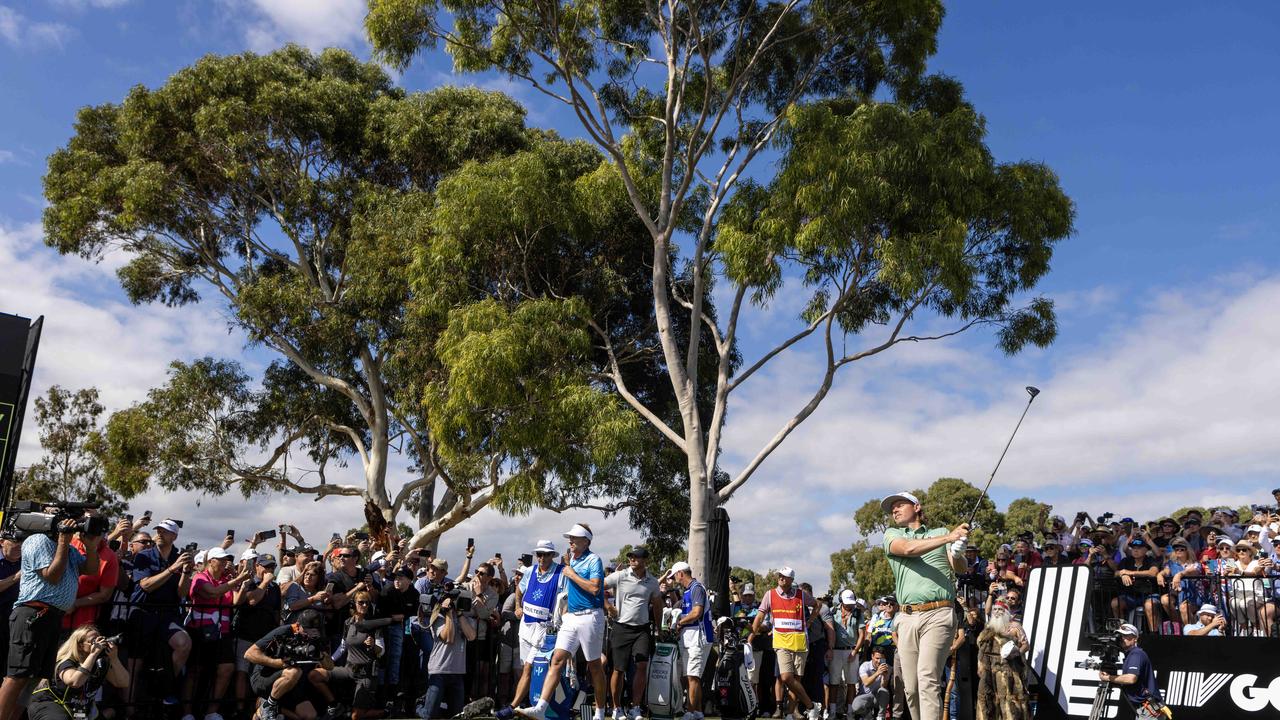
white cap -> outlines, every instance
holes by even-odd
[[[258,559],[258,553],[253,549],[252,548],[245,550],[240,557],[240,561],[250,561]]]
[[[221,559],[227,559],[234,558],[233,553],[219,546],[207,550],[204,554],[206,560]]]
[[[891,511],[893,503],[899,499],[903,499],[908,501],[915,505],[920,505],[920,500],[910,492],[904,491],[885,497],[882,501],[881,506],[883,512],[888,513]]]
[[[670,571],[673,575],[677,572],[686,572],[692,574],[692,567],[686,562],[680,561],[675,563],[671,566]]]
[[[563,536],[567,538],[578,537],[585,538],[589,540],[593,538],[591,531],[579,524],[575,524],[572,528],[564,533]]]
[[[843,605],[854,605],[857,601],[856,597],[852,590],[845,589],[847,590],[842,591],[840,595],[840,603]]]
[[[793,579],[795,578],[795,570],[788,566],[784,566],[778,570],[779,576],[787,577]]]
[[[196,553],[192,561],[196,564],[203,564],[206,559],[206,551],[200,551]]]
[[[371,562],[376,562],[386,557],[386,551],[379,550],[373,554],[371,558]]]
[[[153,525],[153,529],[162,529],[177,535],[179,532],[179,528],[176,522],[171,519],[165,519]]]
[[[548,552],[552,553],[556,552],[555,547],[552,541],[548,539],[541,539],[537,541],[533,551],[535,554],[540,552],[544,553]]]
[[[1116,632],[1121,635],[1133,636],[1135,637],[1139,635],[1138,629],[1133,624],[1125,623],[1120,625]]]
[[[1260,533],[1263,531],[1263,527],[1257,524],[1253,524],[1247,527],[1246,532],[1255,532]]]
[[[1205,603],[1200,606],[1196,614],[1205,614],[1205,613],[1217,616],[1219,612],[1215,605],[1209,603]]]
[[[1227,535],[1222,535],[1218,540],[1216,544],[1218,546],[1225,545],[1233,547],[1235,545],[1235,541],[1231,539],[1231,537]]]
[[[750,583],[745,583],[740,591],[740,595],[744,595],[749,594],[754,596],[756,591],[755,592],[754,584]]]

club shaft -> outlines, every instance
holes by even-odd
[[[1010,437],[998,459],[979,497],[965,523],[971,526],[975,516],[992,483],[993,479],[1001,464],[1017,433],[1020,426],[1036,396],[1032,395],[1029,399]]]

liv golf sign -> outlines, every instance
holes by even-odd
[[[1144,635],[1140,643],[1151,659],[1165,702],[1173,709],[1176,720],[1221,720],[1241,718],[1280,718],[1280,640],[1269,638],[1235,638]],[[1040,696],[1037,718],[1088,718],[1099,686],[1097,671],[1078,667],[1089,654],[1089,606],[1093,585],[1089,570],[1084,567],[1033,569],[1027,585],[1024,622],[1031,644],[1030,660]],[[1133,718],[1133,712],[1120,698],[1119,690],[1111,689],[1103,718]]]

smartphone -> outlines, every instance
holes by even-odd
[[[188,554],[194,556],[198,550],[198,543],[192,542],[184,547],[183,552]]]
[[[531,553],[525,553],[520,556],[520,564],[525,567],[530,567],[533,563],[533,557]]]
[[[132,514],[127,514],[126,513],[125,518],[127,522],[132,523],[134,519],[134,515]]]
[[[474,538],[468,538],[466,548],[470,548],[474,547]]]
[[[145,510],[143,514],[144,519],[145,518],[151,518],[152,516],[152,511],[150,510]]]
[[[367,540],[371,537],[368,532],[358,531],[352,534],[353,539],[358,540]]]
[[[335,583],[331,582],[326,585],[325,592],[331,595],[335,592]]]
[[[331,540],[336,542],[340,542],[342,539],[341,535],[336,532],[331,535]]]
[[[233,541],[235,538],[235,533],[234,529],[228,529],[226,532],[225,537],[230,537]]]
[[[502,557],[501,553],[495,553],[494,556],[497,559],[502,559]]]
[[[262,540],[269,539],[277,537],[277,530],[271,530],[263,531],[260,535]]]

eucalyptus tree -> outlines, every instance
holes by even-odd
[[[380,57],[403,69],[423,50],[443,44],[458,71],[495,71],[520,81],[565,108],[602,152],[650,239],[651,305],[661,365],[669,378],[680,413],[669,421],[637,397],[619,372],[609,379],[614,391],[685,457],[690,498],[689,557],[697,573],[706,572],[708,521],[827,396],[839,369],[904,343],[946,337],[980,325],[997,326],[998,345],[1007,352],[1052,342],[1055,326],[1051,301],[1025,297],[1047,271],[1053,244],[1071,233],[1074,209],[1049,168],[1034,162],[996,163],[986,147],[984,122],[951,80],[923,76],[944,13],[938,0],[631,0],[605,3],[562,0],[370,0],[366,27]],[[779,412],[779,430],[722,483],[715,478],[731,396],[785,352],[808,342],[822,357],[810,396]],[[744,316],[775,298],[788,282],[806,297],[796,324],[735,370],[735,350]],[[596,343],[607,353],[619,351],[607,334],[596,331]],[[714,383],[706,414],[698,402],[705,381]],[[679,336],[677,317],[707,331]],[[704,370],[704,342],[719,361]],[[711,287],[725,303],[712,308]]]

